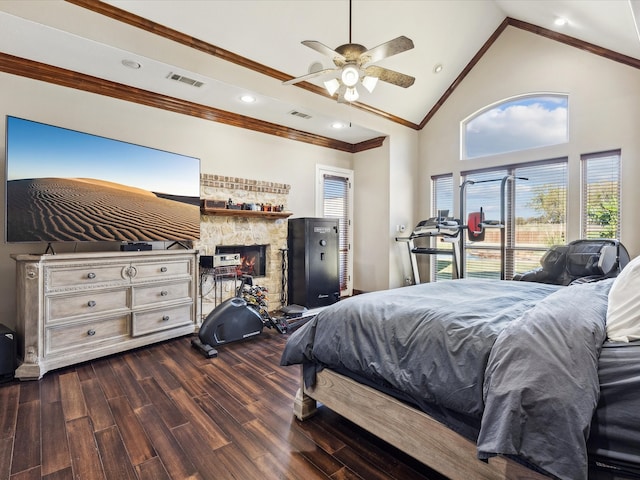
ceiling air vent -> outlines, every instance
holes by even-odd
[[[184,76],[172,72],[166,77],[172,80],[180,82],[196,87],[201,87],[205,84],[204,83],[200,81]]]
[[[308,119],[312,118],[312,116],[298,111],[293,110],[290,112],[290,115],[296,116],[304,119]]]

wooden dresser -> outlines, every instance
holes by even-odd
[[[105,252],[44,255],[12,255],[17,264],[17,323],[16,330],[22,362],[14,374],[20,380],[39,379],[47,371],[195,332],[197,325],[197,252],[193,250],[153,250],[138,252]]]

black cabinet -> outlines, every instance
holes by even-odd
[[[338,219],[324,218],[296,218],[288,220],[288,296],[289,304],[295,304],[311,308],[326,306],[335,303],[339,298],[340,287],[339,282],[339,240]]]

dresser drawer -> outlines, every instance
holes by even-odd
[[[156,284],[141,286],[135,286],[132,290],[132,308],[155,305],[161,302],[165,302],[182,300],[187,301],[191,301],[190,289],[191,281],[183,281],[171,283]]]
[[[193,323],[192,312],[192,303],[166,308],[133,313],[132,336],[138,336]]]
[[[92,291],[82,291],[74,295],[51,295],[46,297],[46,309],[45,320],[48,325],[57,323],[75,317],[86,315],[104,314],[110,312],[115,312],[119,310],[128,310],[127,293],[126,287],[121,289]]]
[[[66,352],[70,355],[121,342],[129,336],[130,330],[130,316],[127,314],[94,321],[55,326],[45,328],[45,354],[54,354]]]
[[[192,262],[189,257],[184,259],[172,260],[144,263],[133,263],[132,265],[135,270],[135,275],[131,276],[134,282],[143,281],[150,279],[155,280],[159,280],[191,275],[192,267]]]
[[[45,291],[62,290],[60,289],[68,290],[74,288],[91,287],[91,285],[117,282],[124,284],[128,284],[129,280],[125,273],[129,265],[117,264],[106,264],[104,265],[85,266],[70,268],[60,268],[50,267],[45,270]]]

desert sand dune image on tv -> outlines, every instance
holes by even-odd
[[[7,187],[8,206],[7,231],[8,240],[16,242],[31,241],[138,241],[191,240],[199,238],[199,198],[185,198],[186,202],[165,198],[158,194],[140,189],[94,179],[60,178],[35,178],[9,181]]]
[[[6,184],[6,242],[105,242],[188,241],[200,239],[200,159],[193,157],[7,115]]]

